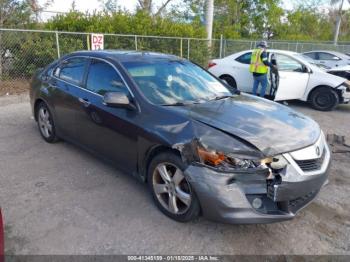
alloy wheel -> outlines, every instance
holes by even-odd
[[[154,192],[158,200],[163,207],[168,211],[173,214],[178,215],[186,213],[190,207],[192,199],[192,195],[191,188],[184,175],[181,169],[177,167],[173,164],[167,163],[160,163],[155,169],[153,173],[153,186]]]
[[[50,114],[47,108],[41,106],[38,112],[38,121],[41,133],[46,138],[50,138],[52,135],[52,124]]]

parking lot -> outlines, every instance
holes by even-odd
[[[158,211],[153,202],[146,186],[82,150],[70,144],[62,142],[53,145],[44,142],[38,133],[36,123],[32,120],[29,102],[26,94],[18,96],[0,96],[0,205],[3,212],[5,224],[5,253],[11,254],[218,254],[350,254],[350,190],[350,153],[334,153],[330,177],[330,182],[321,192],[315,201],[299,213],[294,220],[282,223],[263,225],[230,225],[214,223],[201,218],[197,221],[185,224],[174,222]],[[291,107],[312,117],[320,124],[325,133],[343,135],[350,142],[350,105],[341,105],[333,112],[318,112],[299,102],[292,102]]]

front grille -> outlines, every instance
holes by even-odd
[[[321,169],[321,167],[324,161],[326,153],[326,149],[324,149],[322,154],[320,158],[313,159],[307,160],[295,160],[295,161],[298,165],[304,172],[308,172],[317,170]]]

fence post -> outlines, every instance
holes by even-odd
[[[59,38],[57,30],[55,34],[56,36],[56,40],[57,54],[58,58],[60,58],[60,53]]]
[[[181,38],[180,45],[180,56],[182,59],[183,55],[183,38]]]
[[[87,45],[87,50],[90,50],[91,49],[90,44],[90,34],[88,34],[86,35]]]
[[[0,80],[2,80],[2,75],[3,71],[2,62],[3,64],[2,59],[2,35],[4,31],[0,30]]]
[[[138,50],[137,39],[137,35],[135,35],[135,50],[137,51]]]
[[[187,50],[187,59],[190,60],[190,40],[188,37],[188,41],[187,45],[188,43]]]
[[[222,58],[222,53],[223,49],[222,51],[223,47],[223,36],[221,33],[220,38],[220,53],[219,57]]]
[[[224,39],[223,48],[223,57],[227,56],[226,55],[227,40],[228,39]]]
[[[296,50],[294,51],[298,52],[298,47],[299,43],[297,41],[296,46]]]

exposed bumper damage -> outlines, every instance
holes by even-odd
[[[185,171],[185,175],[192,186],[200,202],[203,214],[206,218],[220,222],[245,224],[254,223],[267,223],[278,222],[292,219],[296,214],[300,210],[312,201],[316,196],[320,190],[328,181],[328,171],[330,164],[330,151],[326,143],[322,132],[320,137],[314,144],[303,149],[282,154],[288,163],[283,169],[278,170],[274,170],[270,168],[251,170],[253,171],[215,168],[191,159],[193,161]],[[181,149],[184,157],[189,160],[190,153],[199,141],[186,144]],[[240,151],[241,155],[250,154],[248,148],[244,148],[244,150]],[[221,148],[234,148],[228,142]],[[176,147],[180,149],[178,144]]]
[[[348,104],[350,101],[350,87],[348,83],[347,83],[345,87],[345,84],[342,85],[337,88],[339,90],[340,100],[339,102],[341,103]]]
[[[291,182],[283,181],[278,185],[269,184],[265,177],[261,174],[252,174],[222,173],[200,166],[191,165],[186,169],[185,174],[194,189],[201,204],[203,214],[206,218],[220,222],[245,224],[254,223],[269,223],[282,221],[292,219],[300,209],[304,207],[313,200],[323,185],[327,183],[327,176],[328,167],[324,173],[310,177],[306,177],[297,182]],[[260,208],[253,208],[253,201],[256,199],[260,199],[262,204]]]

